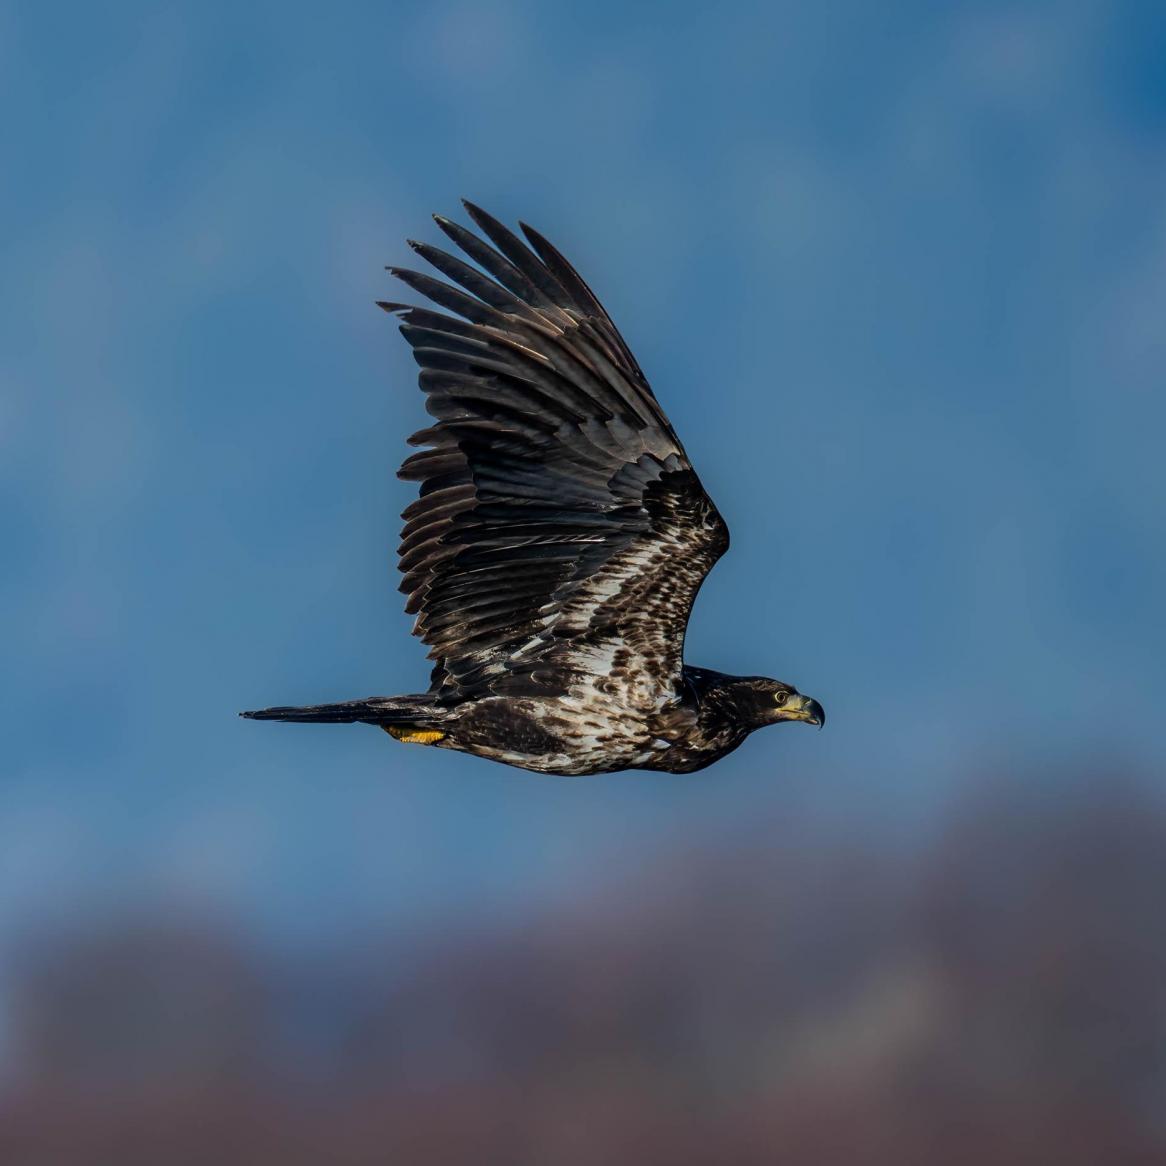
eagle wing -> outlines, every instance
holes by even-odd
[[[468,214],[491,243],[440,215],[436,224],[477,266],[427,244],[411,242],[413,249],[451,282],[395,267],[390,272],[445,311],[393,303],[379,305],[401,317],[401,332],[412,346],[433,424],[409,439],[423,449],[405,460],[399,477],[420,482],[420,497],[405,510],[399,563],[415,633],[431,648],[434,692],[451,701],[493,695],[562,695],[578,683],[617,687],[631,705],[651,707],[678,691],[688,616],[702,580],[728,545],[728,532],[628,347],[594,294],[566,259],[537,232],[523,224],[524,241],[482,210],[466,202]]]

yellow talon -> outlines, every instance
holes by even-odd
[[[436,730],[421,730],[402,725],[382,725],[383,729],[396,740],[405,743],[429,745],[441,740],[447,735],[443,732]]]

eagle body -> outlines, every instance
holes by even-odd
[[[409,269],[389,268],[393,275],[443,310],[387,302],[414,354],[432,423],[409,439],[419,450],[406,459],[398,476],[419,483],[419,498],[405,510],[399,561],[407,608],[434,664],[428,693],[301,707],[278,707],[241,714],[254,719],[378,725],[397,741],[462,751],[546,774],[583,775],[637,768],[683,773],[703,768],[737,747],[754,728],[790,719],[822,725],[822,707],[789,684],[760,677],[734,677],[684,664],[683,647],[690,612],[703,579],[729,545],[728,531],[627,345],[589,287],[555,247],[524,224],[525,241],[484,211],[466,202],[467,213],[490,242],[442,216],[435,222],[476,266],[426,243],[410,246],[449,282]]]
[[[389,733],[401,740],[428,731],[440,734],[427,743],[480,756],[532,771],[569,776],[591,775],[629,769],[644,769],[686,774],[704,768],[740,745],[749,731],[701,678],[710,674],[686,667],[682,689],[648,707],[632,708],[617,685],[577,687],[563,697],[493,697],[448,708],[433,707],[424,722],[429,730],[416,728],[423,720],[414,709],[408,729],[386,724]]]

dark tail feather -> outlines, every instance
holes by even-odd
[[[308,723],[362,723],[378,725],[403,724],[425,725],[434,724],[441,718],[441,712],[433,706],[431,697],[418,696],[378,697],[340,703],[298,707],[284,706],[241,712],[240,716],[250,719]]]

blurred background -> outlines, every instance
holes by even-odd
[[[543,4],[496,3],[0,5],[3,266],[0,326],[0,1153],[6,1163],[508,1163],[1166,1163],[1166,473],[1163,469],[1166,248],[1166,8],[1154,2]],[[545,232],[582,268],[638,355],[735,537],[697,604],[687,658],[726,671],[779,675],[823,700],[828,729],[768,731],[704,774],[549,779],[438,751],[399,748],[373,729],[245,724],[238,709],[417,690],[429,674],[395,588],[396,517],[412,494],[393,474],[424,414],[408,349],[373,299],[396,294],[385,271],[464,196]]]

